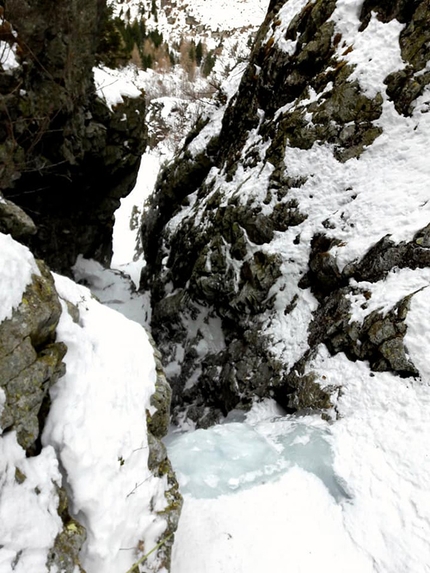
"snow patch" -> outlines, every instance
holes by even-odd
[[[155,546],[166,527],[166,521],[154,513],[152,507],[163,508],[166,503],[164,496],[165,481],[154,477],[148,469],[148,452],[146,410],[149,406],[156,379],[153,349],[143,328],[114,311],[99,304],[85,287],[79,286],[66,278],[55,275],[56,286],[60,296],[78,306],[80,313],[80,324],[74,323],[63,302],[63,311],[57,331],[57,339],[65,343],[68,349],[64,360],[68,371],[51,390],[52,405],[43,435],[43,443],[54,447],[64,469],[72,505],[71,511],[87,529],[87,538],[81,554],[83,566],[88,573],[115,573],[129,569],[139,556],[139,547],[143,541],[147,550]]]
[[[11,236],[0,233],[0,250],[1,254],[0,263],[0,323],[12,317],[13,310],[18,307],[22,300],[23,293],[32,280],[32,275],[41,275],[33,256],[28,248],[13,240]]]
[[[0,437],[0,537],[1,541],[0,554],[0,570],[4,573],[26,573],[30,571],[37,573],[45,573],[48,554],[54,543],[57,534],[62,530],[63,524],[57,512],[58,500],[56,485],[61,485],[61,476],[54,450],[51,446],[43,448],[39,456],[27,458],[25,452],[17,441],[15,431]]]
[[[0,65],[7,74],[10,74],[16,69],[20,66],[16,53],[16,44],[11,45],[5,41],[0,41]]]
[[[358,30],[361,25],[357,8],[357,1],[352,4],[345,2],[338,2],[332,17],[336,24],[336,29],[342,36],[341,46],[338,50],[339,59],[345,60],[355,68],[350,77],[351,81],[358,80],[363,93],[372,99],[382,90],[384,94],[384,80],[391,73],[404,68],[405,64],[402,59],[399,42],[399,36],[405,25],[394,19],[387,23],[382,23],[373,12],[367,28],[359,34]],[[352,48],[349,53],[345,55],[345,49]]]
[[[107,106],[111,111],[119,104],[124,102],[124,97],[136,98],[142,96],[142,91],[132,80],[129,74],[123,74],[121,70],[114,70],[104,67],[95,67],[93,70],[96,92],[100,98],[104,100]]]

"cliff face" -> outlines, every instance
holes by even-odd
[[[143,98],[126,100],[111,112],[97,96],[92,79],[92,68],[95,64],[98,36],[105,17],[105,0],[86,2],[80,0],[60,1],[53,10],[52,3],[44,1],[8,0],[1,15],[0,38],[3,47],[0,74],[0,155],[1,159],[0,186],[4,196],[23,208],[36,224],[37,232],[29,242],[36,256],[43,258],[55,270],[67,273],[80,253],[106,264],[110,261],[113,214],[119,204],[119,199],[129,193],[135,181],[141,155],[146,145]]]
[[[249,406],[255,396],[274,396],[288,411],[329,408],[332,388],[311,366],[321,344],[333,354],[344,352],[352,360],[367,360],[375,371],[387,370],[406,377],[420,375],[405,347],[406,319],[412,292],[394,301],[387,312],[375,309],[362,320],[354,319],[354,301],[363,296],[363,309],[371,306],[373,288],[399,269],[421,269],[430,266],[425,199],[409,202],[397,181],[410,184],[413,197],[428,184],[429,170],[416,166],[416,154],[426,152],[429,39],[429,1],[383,3],[375,1],[348,3],[341,0],[273,1],[259,33],[240,87],[224,113],[221,131],[213,138],[214,126],[201,126],[191,135],[179,158],[162,173],[142,230],[148,264],[142,286],[152,289],[154,336],[163,353],[178,416],[186,414],[204,427],[232,409]],[[417,153],[407,151],[416,138]]]

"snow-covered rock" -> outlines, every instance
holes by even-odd
[[[75,573],[79,571],[113,573],[125,571],[141,560],[154,571],[164,572],[169,570],[171,548],[181,509],[181,499],[176,480],[161,440],[169,426],[170,392],[156,352],[146,332],[140,325],[101,305],[86,288],[58,275],[54,279],[45,264],[35,261],[30,251],[7,235],[0,234],[1,251],[0,272],[0,424],[1,473],[0,490],[0,568],[2,572],[22,571]],[[141,559],[154,548],[158,548],[146,559]]]
[[[392,306],[355,321],[356,305],[371,304],[372,287],[400,268],[410,268],[423,277],[430,265],[428,242],[428,186],[430,171],[425,159],[429,136],[427,46],[423,39],[428,36],[422,2],[409,11],[402,2],[388,10],[384,4],[339,1],[307,2],[272,2],[268,15],[260,30],[237,94],[231,99],[220,124],[218,116],[200,127],[200,135],[208,129],[209,139],[193,133],[176,160],[162,172],[143,225],[146,285],[152,290],[154,335],[161,348],[174,392],[174,405],[203,426],[236,407],[249,407],[254,396],[273,396],[289,411],[306,408],[328,409],[337,387],[308,367],[321,342],[334,354],[344,351],[351,360],[367,360],[374,371],[391,371],[403,376],[420,376],[404,344],[406,321],[413,290],[391,297]]]

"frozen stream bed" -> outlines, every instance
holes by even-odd
[[[246,415],[230,415],[225,424],[186,432],[172,431],[165,441],[184,496],[184,506],[175,540],[173,554],[172,573],[283,573],[309,573],[315,571],[335,573],[369,573],[373,571],[370,561],[354,544],[344,526],[344,506],[353,503],[342,478],[338,477],[334,468],[333,438],[330,424],[317,416],[285,416],[271,400],[256,406]]]
[[[335,500],[339,501],[347,497],[346,491],[333,471],[333,456],[330,443],[331,436],[329,426],[320,419],[308,417],[302,421],[298,418],[277,416],[271,419],[252,424],[246,421],[225,423],[205,430],[201,429],[184,433],[171,433],[166,440],[170,458],[176,472],[183,494],[188,494],[195,498],[213,498],[277,480],[293,467],[297,467],[316,476],[324,485]]]

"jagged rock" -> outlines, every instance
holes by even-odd
[[[6,395],[0,418],[0,425],[3,435],[11,431],[16,432],[18,442],[28,456],[38,456],[41,450],[40,437],[50,408],[49,388],[65,373],[65,366],[62,360],[67,350],[64,344],[55,340],[57,326],[61,313],[61,307],[52,276],[47,266],[41,261],[36,261],[41,274],[35,275],[23,294],[22,302],[13,312],[11,318],[3,321],[0,325],[0,387]],[[65,526],[58,535],[47,559],[47,566],[50,571],[54,566],[64,573],[84,572],[79,563],[79,552],[86,537],[85,528],[69,516],[67,495],[63,488],[57,487],[59,501],[58,512]],[[27,478],[17,466],[15,473],[15,478],[18,484],[24,483]]]
[[[148,431],[156,438],[160,439],[167,435],[170,423],[171,389],[167,381],[161,362],[161,355],[156,347],[152,337],[150,337],[151,343],[154,349],[154,357],[156,365],[156,375],[155,391],[151,398],[151,406],[156,410],[152,414],[147,412]]]
[[[385,236],[372,247],[359,262],[349,265],[345,268],[343,273],[346,278],[354,277],[358,280],[375,282],[386,277],[389,271],[395,267],[416,269],[419,268],[425,268],[430,266],[430,252],[427,246],[428,242],[429,225],[418,232],[410,242],[401,242],[396,244],[391,240],[389,236]]]
[[[166,541],[158,550],[158,554],[161,558],[160,568],[164,567],[170,572],[171,554],[173,543],[173,535],[177,529],[182,508],[183,500],[175,474],[167,455],[167,451],[161,439],[167,435],[170,425],[170,417],[172,392],[165,375],[161,361],[161,356],[150,334],[149,338],[154,350],[154,358],[156,366],[156,376],[155,391],[151,398],[152,412],[147,411],[148,443],[149,451],[148,466],[152,473],[157,477],[166,479],[167,487],[164,492],[166,507],[160,514],[167,520],[167,527],[163,535]]]
[[[163,534],[165,541],[161,547],[156,551],[161,561],[160,570],[164,569],[170,570],[171,554],[173,543],[173,535],[177,529],[182,508],[183,500],[175,474],[168,458],[166,449],[163,443],[157,438],[148,432],[148,442],[149,450],[148,467],[155,476],[166,480],[167,486],[164,492],[166,503],[165,509],[157,513],[166,520],[167,526]]]
[[[35,234],[37,230],[33,221],[25,212],[12,202],[4,199],[0,192],[0,232],[11,235],[14,239],[19,240],[20,238]]]
[[[410,115],[413,102],[422,94],[424,89],[430,82],[430,72],[422,73],[427,63],[427,52],[430,39],[430,33],[428,25],[428,11],[430,6],[428,0],[415,0],[411,2],[404,0],[399,0],[389,3],[382,2],[378,0],[366,0],[363,4],[360,17],[363,30],[368,25],[372,11],[377,13],[378,17],[381,21],[386,22],[396,19],[405,25],[400,37],[400,46],[403,60],[407,63],[404,69],[392,73],[386,79],[387,93],[394,103],[397,111],[405,115]]]
[[[411,239],[397,243],[389,236],[378,237],[366,254],[340,268],[337,256],[343,245],[331,218],[309,221],[299,195],[304,188],[304,205],[313,202],[312,185],[318,186],[318,175],[309,164],[322,148],[333,161],[346,166],[340,177],[365,156],[365,151],[380,139],[387,97],[392,99],[399,114],[409,114],[428,81],[428,27],[424,24],[428,0],[386,2],[367,0],[358,7],[357,35],[365,31],[373,14],[385,23],[395,19],[404,24],[398,43],[406,67],[383,79],[379,90],[365,90],[349,55],[356,48],[340,33],[333,16],[337,0],[310,1],[285,24],[280,12],[286,5],[285,0],[273,0],[257,38],[238,90],[226,108],[219,136],[195,156],[187,143],[174,162],[161,174],[141,231],[148,264],[141,285],[151,290],[153,309],[152,328],[173,393],[172,402],[175,417],[189,416],[201,427],[215,422],[233,408],[247,408],[255,397],[274,396],[287,410],[329,408],[332,388],[320,385],[310,366],[318,346],[324,343],[332,354],[343,352],[352,360],[368,360],[373,370],[388,370],[405,377],[418,375],[404,345],[406,301],[399,301],[388,314],[371,313],[362,324],[352,321],[349,294],[354,293],[351,283],[384,280],[393,268],[430,268],[428,227]],[[347,184],[332,206],[340,227],[352,229],[354,221],[343,220],[342,206],[357,197]],[[290,315],[295,324],[305,315],[309,327],[307,347],[279,337],[294,336],[288,325]],[[301,176],[301,157],[307,168]],[[307,316],[304,307],[314,309]]]
[[[49,571],[56,567],[63,573],[76,573],[76,569],[80,573],[86,573],[80,564],[79,553],[81,548],[86,539],[86,532],[84,527],[77,521],[70,516],[68,498],[64,488],[57,487],[59,501],[58,508],[58,512],[64,525],[63,529],[56,537],[54,544],[48,555],[46,566]]]
[[[391,371],[403,376],[419,376],[418,371],[408,357],[403,340],[407,329],[405,322],[412,294],[399,301],[390,311],[385,314],[375,311],[369,314],[361,324],[351,321],[351,304],[349,298],[351,291],[347,286],[334,291],[323,300],[316,312],[310,326],[309,343],[311,348],[317,347],[319,343],[324,343],[333,355],[342,351],[352,360],[367,360],[374,371]]]

